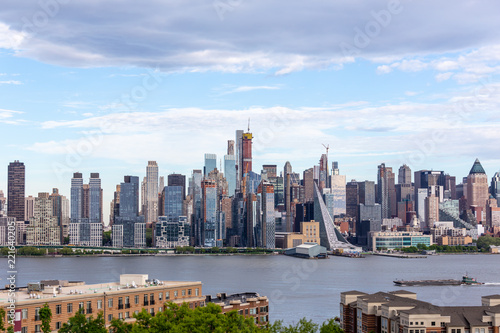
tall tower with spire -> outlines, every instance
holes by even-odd
[[[484,169],[480,163],[479,159],[476,159],[471,169],[467,178],[467,203],[469,208],[473,209],[476,213],[476,218],[478,222],[483,221],[483,217],[482,216],[485,211],[486,205],[489,198],[488,185],[488,179]]]

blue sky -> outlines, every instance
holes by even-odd
[[[317,163],[324,150],[322,144],[330,144],[330,161],[337,160],[347,179],[375,179],[377,165],[383,162],[397,170],[403,162],[414,170],[425,169],[443,170],[459,178],[466,176],[476,157],[480,159],[489,176],[500,169],[499,120],[500,86],[498,82],[500,67],[499,3],[495,1],[333,1],[319,0],[307,2],[295,0],[271,2],[262,0],[144,1],[121,0],[97,1],[43,0],[39,2],[6,0],[0,6],[0,125],[2,148],[0,159],[0,189],[6,192],[7,164],[15,159],[25,162],[27,173],[27,195],[58,188],[68,197],[72,172],[101,172],[106,202],[110,202],[114,188],[126,173],[143,177],[148,160],[158,160],[161,176],[177,171],[189,175],[191,170],[203,167],[203,154],[210,151],[223,159],[228,139],[234,139],[235,129],[246,129],[249,117],[255,138],[254,171],[258,172],[262,164],[276,164],[281,168],[288,159],[297,173]]]

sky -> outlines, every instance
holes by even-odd
[[[280,169],[289,160],[295,173],[316,165],[328,144],[330,161],[339,161],[340,172],[349,179],[376,180],[377,164],[384,163],[396,171],[405,162],[413,171],[423,169],[443,170],[459,179],[467,175],[477,157],[490,177],[500,169],[499,121],[500,75],[500,2],[492,0],[470,1],[351,0],[345,1],[193,0],[85,0],[3,0],[0,5],[0,131],[1,135],[0,190],[7,191],[7,165],[18,159],[26,164],[26,195],[35,195],[58,187],[69,198],[70,180],[74,172],[82,172],[86,181],[92,172],[99,172],[102,179],[106,214],[115,187],[127,175],[145,176],[147,160],[157,160],[162,177],[174,172],[190,175],[193,169],[203,169],[204,153],[215,153],[222,161],[229,139],[235,139],[235,130],[249,128],[254,135],[253,170],[259,173],[263,164],[277,164]]]

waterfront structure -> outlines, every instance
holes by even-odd
[[[319,222],[313,220],[306,222],[300,222],[300,232],[276,232],[276,248],[280,248],[285,249],[295,247],[305,243],[315,243],[320,244],[320,227]]]
[[[487,176],[481,164],[478,159],[476,159],[467,177],[467,183],[466,194],[467,204],[468,208],[473,208],[476,213],[475,216],[478,222],[480,222],[484,220],[483,216],[482,216],[485,211],[486,205],[487,200],[489,199],[488,182]]]
[[[398,332],[409,333],[441,332],[454,333],[471,332],[469,333],[492,332],[497,333],[500,325],[500,295],[482,296],[480,306],[440,306],[427,302],[419,301],[415,293],[403,290],[388,292],[380,292],[369,294],[357,291],[348,291],[340,294],[340,325],[345,333],[394,333]]]
[[[145,234],[146,225],[144,221],[144,216],[139,215],[139,178],[135,176],[124,176],[124,182],[120,184],[119,203],[118,213],[115,217],[112,229],[112,245],[115,247],[143,247],[146,245]]]
[[[415,247],[421,244],[428,246],[432,245],[432,235],[425,235],[421,232],[413,231],[396,232],[386,231],[370,231],[368,239],[368,248],[373,251],[384,249],[388,249],[403,248],[415,246]]]
[[[10,163],[8,167],[8,178],[7,201],[7,216],[11,217],[15,217],[17,221],[24,221],[25,207],[25,164],[17,160]]]
[[[61,245],[61,235],[60,237],[61,230],[58,224],[58,217],[53,215],[53,205],[48,193],[39,193],[37,198],[35,198],[35,211],[34,216],[30,218],[29,223],[26,229],[26,245],[32,246],[49,245]]]
[[[146,205],[145,212],[145,223],[151,223],[156,222],[158,217],[158,183],[159,175],[158,166],[156,161],[149,161],[146,170],[146,180],[145,197],[146,195],[145,204]]]

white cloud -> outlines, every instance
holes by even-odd
[[[23,113],[23,112],[12,110],[4,109],[0,109],[0,123],[11,124],[18,124],[22,122],[24,122],[24,120],[16,119],[14,117]]]
[[[382,65],[377,67],[377,74],[386,74],[392,72],[392,67],[387,65]]]
[[[0,84],[6,84],[17,85],[21,85],[22,83],[21,81],[15,80],[8,80],[6,81],[0,81]]]
[[[12,29],[6,24],[0,21],[0,48],[15,50],[19,48],[25,38],[24,34]]]
[[[444,73],[440,73],[435,76],[436,81],[439,82],[445,81],[451,78],[453,74],[453,72],[446,72]]]

